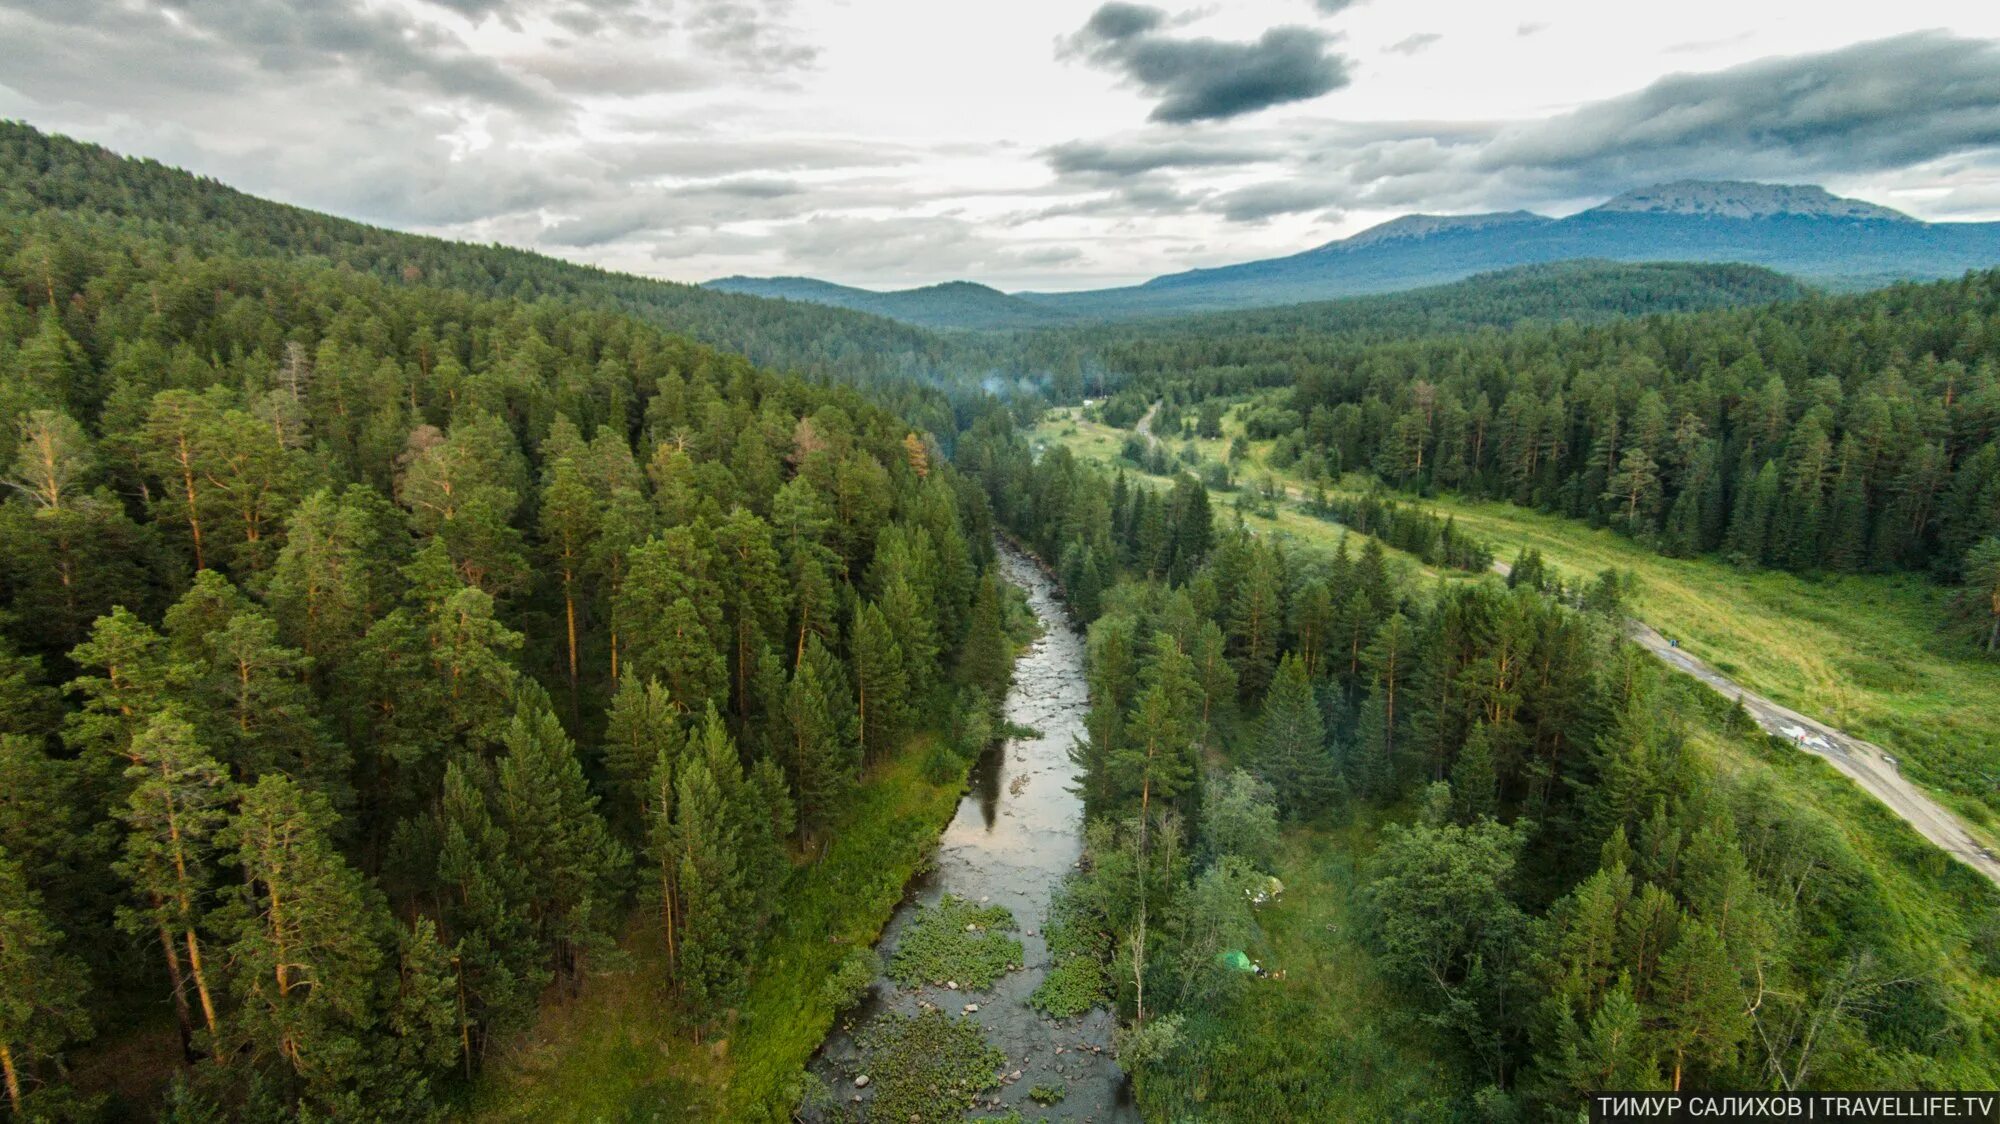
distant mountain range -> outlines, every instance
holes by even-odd
[[[2000,223],[1926,223],[1886,207],[1833,195],[1818,186],[1719,181],[1682,181],[1630,191],[1594,208],[1560,219],[1524,211],[1454,216],[1408,215],[1292,256],[1166,275],[1136,286],[1087,291],[1006,293],[965,281],[887,294],[802,278],[729,278],[709,283],[710,288],[851,308],[931,328],[1022,328],[1203,311],[1268,307],[1417,288],[1511,267],[1570,260],[1732,262],[1763,266],[1830,288],[1859,288],[1905,279],[1941,278],[2000,264]]]

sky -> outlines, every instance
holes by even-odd
[[[1575,212],[1631,188],[1687,177],[1813,183],[1933,221],[2000,220],[2000,5],[1987,0],[1809,4],[1794,0],[1685,0],[1648,6],[1581,0],[1217,0],[1201,3],[925,0],[0,0],[0,116],[171,163],[260,195],[395,228],[514,245],[619,270],[688,282],[728,275],[804,275],[883,289],[967,278],[1011,290],[1091,288],[1306,249],[1406,213]]]

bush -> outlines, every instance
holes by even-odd
[[[849,1008],[859,1004],[872,989],[876,980],[881,974],[881,964],[878,956],[871,948],[854,948],[835,968],[822,985],[824,995],[829,1005],[838,1010]]]

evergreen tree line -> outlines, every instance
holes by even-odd
[[[1620,529],[1674,556],[1719,553],[1744,564],[1799,570],[1926,570],[1957,581],[1972,547],[2000,528],[2000,275],[1989,271],[1952,282],[1901,285],[1862,296],[1805,299],[1755,308],[1367,342],[1329,332],[1175,334],[1124,340],[1105,358],[1134,382],[1115,401],[1130,407],[1164,396],[1184,410],[1213,397],[1284,388],[1245,418],[1253,437],[1275,437],[1309,478],[1369,470],[1392,486],[1506,500]]]
[[[847,389],[780,378],[601,306],[498,298],[153,236],[138,223],[46,213],[0,227],[0,553],[0,1050],[8,1114],[25,1119],[88,1117],[106,1106],[66,1081],[80,1050],[172,1020],[184,1056],[171,1116],[409,1118],[433,1115],[500,1037],[528,1024],[541,996],[573,992],[590,970],[620,962],[614,940],[636,904],[666,945],[678,1018],[699,1028],[740,996],[765,925],[781,907],[794,855],[825,846],[867,765],[897,755],[917,728],[1004,689],[1010,655],[984,497],[907,424]]]
[[[1490,569],[1495,561],[1491,547],[1459,530],[1452,516],[1441,517],[1416,505],[1402,503],[1373,488],[1355,497],[1328,497],[1323,489],[1316,493],[1308,508],[1316,514],[1334,520],[1415,556],[1427,565],[1438,565],[1478,573]]]
[[[1615,575],[1580,593],[1550,589],[1534,558],[1517,559],[1516,581],[1416,583],[1389,572],[1378,545],[1327,553],[1262,542],[1240,530],[1218,533],[1204,561],[1185,577],[1122,568],[1089,627],[1089,736],[1076,749],[1089,824],[1087,870],[1070,889],[1068,917],[1101,933],[1107,994],[1122,1022],[1121,1050],[1145,1110],[1328,1119],[1342,1111],[1337,1093],[1303,1078],[1278,1089],[1238,1074],[1263,1051],[1307,1050],[1309,1045],[1257,1043],[1245,988],[1273,986],[1235,971],[1220,954],[1261,941],[1250,905],[1281,828],[1388,821],[1362,874],[1370,941],[1380,970],[1440,1042],[1461,1082],[1447,1107],[1468,1119],[1572,1119],[1592,1089],[1972,1087],[1991,1080],[2000,1012],[1983,994],[1995,969],[1995,897],[1976,876],[1932,855],[1918,882],[1944,902],[1908,902],[1845,828],[1765,777],[1717,771],[1710,746],[1755,756],[1760,740],[1742,712],[1665,671],[1619,634]],[[1046,511],[1113,486],[1055,453],[997,472],[1009,447],[996,433],[978,450],[995,481],[994,510],[1037,526]]]

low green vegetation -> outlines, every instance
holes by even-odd
[[[1051,965],[1028,1001],[1037,1009],[1054,1018],[1071,1018],[1107,1001],[1108,993],[1105,964],[1109,957],[1110,934],[1094,926],[1068,894],[1059,890],[1052,904],[1044,930]]]
[[[1006,934],[1016,926],[1012,913],[1002,906],[982,906],[948,893],[935,904],[925,907],[902,935],[888,965],[890,978],[905,987],[956,985],[959,990],[984,990],[1002,975],[1019,967],[1023,952],[1020,941]]]
[[[1005,1054],[989,1044],[975,1021],[929,1008],[912,1017],[890,1013],[869,1026],[858,1038],[863,1057],[862,1067],[875,1089],[869,1115],[871,1119],[922,1124],[943,1124],[958,1121],[972,1108],[979,1093],[998,1087]]]

